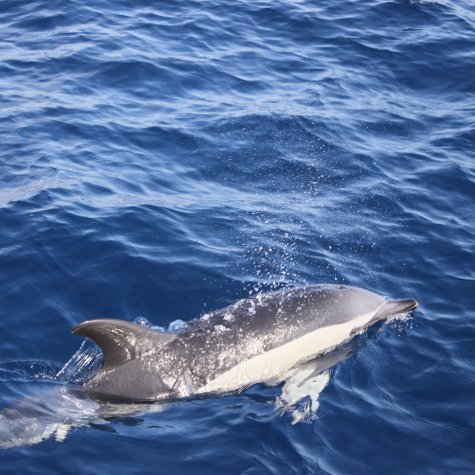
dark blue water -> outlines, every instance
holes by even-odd
[[[54,421],[56,393],[64,387],[56,375],[82,342],[69,333],[74,324],[96,317],[144,318],[156,326],[191,318],[257,292],[310,283],[338,282],[364,287],[392,297],[417,297],[421,306],[409,320],[389,323],[358,337],[351,351],[333,365],[313,416],[295,424],[293,412],[276,407],[279,389],[259,386],[239,395],[186,401],[155,410],[101,418],[90,401],[67,401],[78,406],[67,434],[48,435],[0,452],[1,473],[276,473],[467,474],[475,472],[475,53],[475,9],[471,1],[298,1],[180,2],[8,0],[0,3],[0,408],[19,406],[18,417],[30,414],[32,406]]]

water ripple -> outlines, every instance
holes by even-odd
[[[62,444],[51,441],[30,449],[13,449],[0,463],[2,472],[92,472],[100,465],[148,474],[159,466],[167,473],[192,470],[198,473],[473,473],[473,375],[474,304],[474,209],[475,183],[473,119],[475,17],[471,3],[438,1],[264,2],[181,1],[172,3],[18,0],[0,3],[0,340],[1,408],[20,398],[27,407],[45,375],[56,373],[80,345],[69,333],[72,325],[93,317],[143,318],[163,328],[176,319],[187,320],[255,292],[317,282],[347,282],[394,297],[416,296],[422,305],[412,320],[388,324],[357,338],[355,351],[331,370],[330,381],[320,395],[317,419],[293,426],[290,414],[280,416],[264,387],[253,388],[252,395],[185,402],[168,411],[124,416],[84,425]]]

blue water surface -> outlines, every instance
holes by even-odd
[[[186,321],[251,294],[309,283],[347,283],[396,298],[416,297],[421,305],[409,320],[388,323],[357,338],[356,348],[330,368],[330,380],[321,393],[316,416],[294,424],[291,411],[279,411],[274,403],[280,388],[255,387],[246,393],[174,403],[162,410],[110,417],[97,423],[88,419],[66,432],[0,451],[0,473],[261,474],[475,474],[475,9],[472,1],[333,0],[221,1],[3,0],[0,9],[0,409],[39,400],[19,415],[41,412],[63,386],[56,376],[82,343],[69,333],[74,324],[97,317],[142,318],[162,327],[178,319]],[[91,410],[87,401],[77,401],[82,415]]]

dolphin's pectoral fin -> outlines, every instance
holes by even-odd
[[[155,347],[161,344],[165,344],[175,338],[176,334],[158,332],[139,325],[124,321],[112,319],[100,319],[83,322],[72,329],[72,333],[81,336],[91,339],[100,347],[104,357],[103,369],[107,370],[124,364],[139,357],[141,353],[149,349],[147,342],[153,343]]]

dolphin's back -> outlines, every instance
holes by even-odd
[[[367,290],[340,285],[313,285],[260,295],[247,299],[240,300],[234,304],[191,321],[187,333],[189,337],[202,333],[209,335],[211,331],[219,333],[224,341],[229,334],[230,342],[240,345],[236,339],[262,340],[265,350],[272,349],[298,337],[323,327],[345,323],[365,314],[375,313],[385,304],[385,298]]]
[[[204,385],[229,369],[260,355],[322,328],[346,323],[364,314],[375,313],[385,302],[384,298],[372,292],[347,286],[325,285],[316,285],[264,294],[241,300],[223,309],[207,314],[190,322],[188,330],[178,336],[169,346],[169,351],[186,355],[185,359],[194,388]]]

